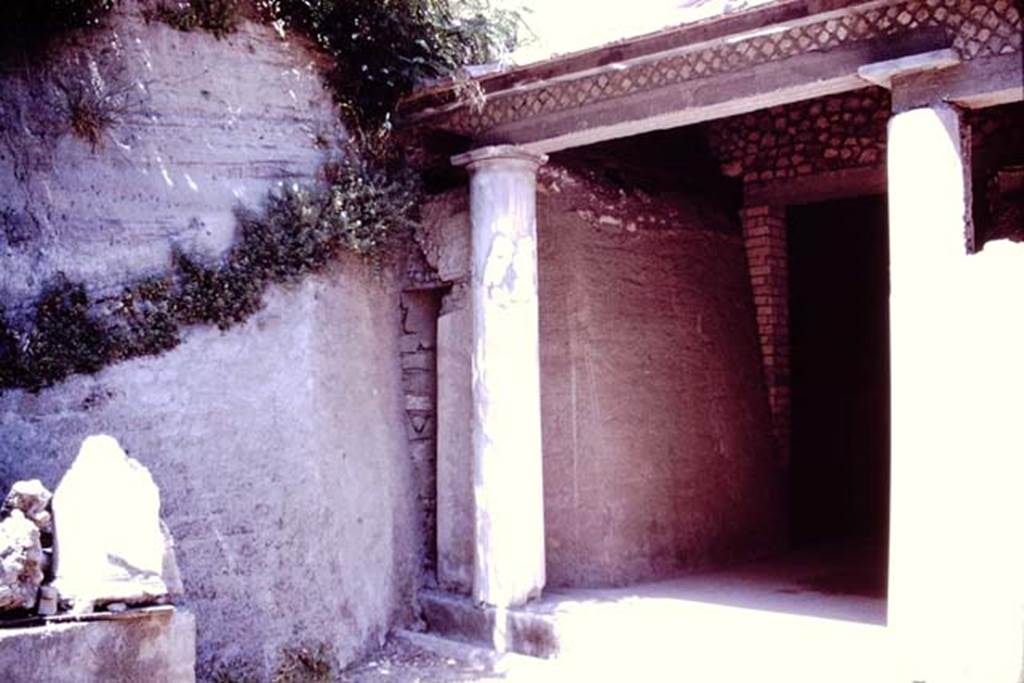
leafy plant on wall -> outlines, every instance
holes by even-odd
[[[265,0],[263,6],[266,12],[286,30],[294,30],[312,39],[333,58],[333,67],[328,76],[329,82],[352,118],[365,125],[379,124],[387,120],[400,98],[422,81],[449,76],[465,65],[492,62],[515,46],[525,25],[517,12],[495,9],[483,0],[464,0],[454,3],[447,0]]]
[[[409,234],[419,199],[418,181],[391,140],[391,116],[399,100],[420,81],[452,75],[464,64],[491,60],[514,44],[522,24],[517,14],[491,11],[485,0],[468,0],[457,5],[447,0],[257,0],[255,6],[232,0],[167,0],[147,16],[182,31],[206,30],[219,38],[231,33],[244,18],[271,22],[282,35],[300,34],[331,56],[327,77],[351,135],[345,153],[322,168],[318,183],[285,185],[269,194],[260,209],[238,209],[236,243],[214,263],[178,251],[169,271],[126,285],[118,296],[92,301],[84,284],[58,279],[23,315],[7,316],[0,308],[0,390],[17,387],[37,390],[77,373],[91,373],[119,360],[160,353],[179,344],[183,326],[201,324],[227,329],[244,321],[260,308],[263,294],[271,284],[294,281],[325,268],[343,252],[353,252],[378,265],[393,246]],[[27,23],[26,37],[10,49],[23,57],[56,44],[55,37],[76,29],[102,27],[103,16],[118,0],[12,0],[5,10]],[[89,99],[68,99],[69,130],[97,147],[104,126],[112,124],[105,109],[87,106]]]

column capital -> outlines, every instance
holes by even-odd
[[[456,166],[464,166],[472,172],[484,167],[513,167],[526,165],[534,170],[548,161],[548,155],[532,152],[522,147],[514,145],[492,145],[479,148],[451,157],[451,163]]]

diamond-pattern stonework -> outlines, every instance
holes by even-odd
[[[482,112],[474,112],[468,107],[460,107],[449,116],[446,127],[468,134],[476,134],[500,125],[623,97],[633,94],[743,70],[761,64],[784,60],[804,53],[825,52],[861,41],[898,36],[922,28],[941,28],[951,36],[953,47],[964,60],[1022,51],[1022,23],[1019,9],[1010,0],[905,0],[886,6],[873,5],[852,9],[848,14],[815,20],[766,33],[762,32],[722,44],[696,46],[690,51],[631,65],[621,69],[548,85],[529,91],[491,96]]]

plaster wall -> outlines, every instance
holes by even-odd
[[[782,466],[774,456],[742,240],[725,217],[714,219],[696,198],[668,208],[652,202],[620,200],[604,212],[600,189],[555,167],[542,173],[538,208],[541,356],[546,544],[549,586],[621,584],[755,555],[780,545],[783,527]],[[462,468],[448,467],[449,484],[439,480],[439,525],[447,494],[458,499],[467,488],[450,482],[451,471],[471,477],[469,441],[444,438],[444,424],[468,424],[471,401],[468,363],[439,364],[439,463],[462,463]],[[465,255],[465,240],[449,238],[456,225],[469,230],[464,197],[457,192],[440,199],[427,215],[433,226],[420,233],[427,255],[457,281],[467,272],[452,265]],[[444,343],[469,342],[455,306],[442,307],[438,358],[457,357]],[[452,542],[455,562],[472,563],[472,554]]]
[[[232,680],[270,680],[290,648],[322,644],[338,666],[379,645],[390,626],[409,623],[419,566],[416,497],[405,429],[399,338],[401,327],[398,287],[387,273],[377,278],[355,257],[299,285],[270,288],[261,312],[226,333],[206,326],[187,329],[179,346],[159,356],[131,360],[32,394],[16,390],[0,394],[0,489],[19,478],[38,477],[53,488],[87,434],[109,432],[152,472],[163,494],[163,514],[175,537],[189,606],[196,616],[199,679],[227,675]],[[257,205],[275,183],[311,177],[325,156],[324,139],[344,136],[310,54],[268,28],[247,24],[223,40],[143,22],[135,3],[125,3],[107,30],[68,42],[49,64],[28,70],[6,66],[0,77],[0,104],[5,121],[21,121],[0,135],[0,297],[14,316],[59,270],[102,295],[133,279],[169,268],[172,246],[214,257],[230,244],[235,234],[234,208]],[[49,96],[60,98],[59,75],[96,71],[133,92],[94,145],[67,130]]]
[[[117,436],[128,452],[151,470],[162,492],[163,514],[174,535],[188,603],[197,615],[200,677],[222,669],[269,678],[286,646],[326,642],[343,662],[379,644],[390,625],[408,618],[418,563],[413,489],[405,433],[397,344],[398,318],[395,294],[356,276],[356,263],[349,270],[268,294],[265,308],[244,325],[225,333],[206,328],[192,330],[183,344],[162,356],[128,361],[91,376],[78,376],[36,395],[15,391],[0,396],[0,479],[5,487],[18,478],[38,477],[54,487],[85,436],[99,431]]]
[[[742,240],[683,212],[680,223],[667,229],[630,231],[607,221],[593,226],[571,210],[579,200],[554,194],[541,208],[541,334],[549,580],[552,585],[615,584],[657,577],[764,552],[779,541],[781,465],[772,449]]]

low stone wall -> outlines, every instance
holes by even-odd
[[[117,682],[190,683],[195,680],[196,623],[192,613],[179,608],[154,607],[117,614],[92,615],[87,621],[55,620],[41,626],[0,629],[0,679],[8,683],[113,683]]]

